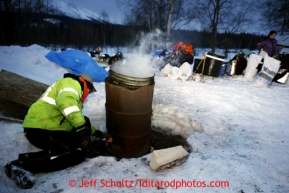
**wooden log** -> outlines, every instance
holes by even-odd
[[[152,156],[150,163],[150,168],[154,171],[160,170],[171,167],[179,165],[183,163],[188,159],[189,153],[181,146],[175,146],[177,147],[173,147],[165,149],[157,150],[153,151]]]
[[[14,73],[5,70],[1,70],[0,75],[0,110],[2,114],[6,117],[10,117],[23,120],[29,108],[35,101],[39,99],[39,98],[48,87],[48,85],[32,80]]]

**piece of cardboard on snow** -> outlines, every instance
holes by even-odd
[[[177,147],[173,147],[165,149],[157,150],[153,151],[151,160],[150,164],[150,168],[155,171],[157,170],[161,170],[166,168],[182,164],[183,163],[188,159],[189,153],[181,146],[175,146]]]

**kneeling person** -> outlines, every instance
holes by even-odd
[[[29,142],[35,146],[44,150],[39,152],[19,154],[18,159],[10,162],[4,166],[6,175],[11,178],[17,186],[24,189],[31,188],[35,182],[34,173],[58,171],[78,164],[85,161],[86,151],[90,143],[91,136],[95,136],[101,138],[109,137],[109,134],[100,131],[91,126],[90,119],[82,114],[83,104],[89,93],[96,92],[94,87],[92,78],[86,74],[82,74],[78,76],[68,73],[64,77],[51,85],[35,103],[31,105],[25,118],[23,123],[24,133]]]

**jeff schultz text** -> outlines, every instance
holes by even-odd
[[[107,179],[109,180],[103,179],[90,179],[88,180],[82,179],[81,184],[78,185],[79,188],[90,188],[94,187],[107,188],[136,188],[134,187],[148,188],[152,187],[153,188],[160,188],[164,187],[169,188],[175,188],[177,189],[181,187],[186,188],[220,188],[229,187],[230,185],[229,181],[211,181],[209,182],[197,180],[183,180],[185,179],[177,180],[176,179],[170,180],[159,180],[145,179],[127,180],[123,179],[119,180]],[[69,182],[69,186],[72,187],[76,187],[78,183],[74,180],[70,180]]]

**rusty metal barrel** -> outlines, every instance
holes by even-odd
[[[143,78],[128,76],[118,73],[110,69],[109,76],[105,81],[106,97],[106,126],[113,139],[112,143],[108,148],[108,153],[116,157],[123,158],[128,158],[139,157],[149,152],[150,144],[151,121],[152,111],[152,105],[154,85],[154,72],[150,77]]]

